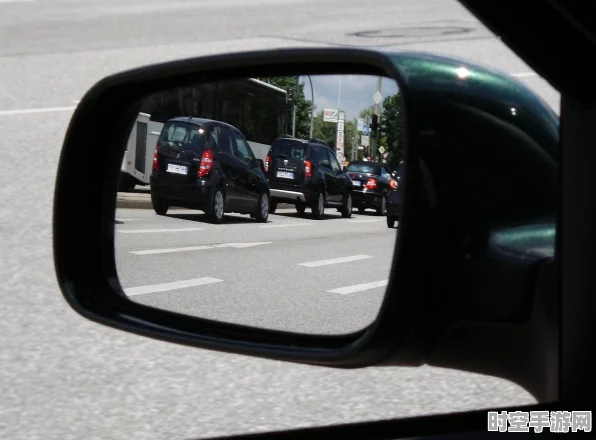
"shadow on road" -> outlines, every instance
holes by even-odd
[[[207,217],[204,213],[197,212],[192,214],[166,214],[165,217],[172,218],[189,221],[204,223],[210,223]],[[248,215],[230,215],[226,214],[224,216],[222,224],[236,224],[253,223],[257,223],[257,221]],[[269,219],[267,223],[272,223]]]
[[[312,213],[308,209],[302,214],[295,212],[282,212],[276,211],[273,215],[285,217],[289,218],[304,219],[309,219],[315,221],[312,217]],[[340,212],[337,212],[335,208],[326,208],[324,215],[323,220],[330,220],[343,219]],[[357,212],[353,211],[351,219],[354,219],[360,217],[378,217],[380,218],[385,216],[380,216],[374,211],[366,211],[362,213]]]

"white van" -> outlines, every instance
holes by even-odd
[[[152,169],[153,156],[156,144],[164,124],[159,122],[151,121],[149,114],[143,113],[139,113],[137,120],[128,140],[127,148],[124,154],[121,169],[119,187],[120,192],[132,191],[136,185],[148,185]]]

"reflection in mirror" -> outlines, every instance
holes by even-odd
[[[346,334],[366,328],[375,320],[384,296],[395,244],[401,195],[400,185],[392,175],[403,157],[401,96],[396,82],[388,78],[352,75],[308,76],[253,78],[214,83],[203,83],[156,93],[145,100],[129,138],[121,169],[115,227],[116,263],[122,288],[131,301],[183,314],[253,327],[310,334]]]

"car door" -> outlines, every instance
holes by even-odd
[[[235,153],[235,145],[230,130],[223,126],[219,125],[214,125],[212,130],[213,135],[217,142],[219,151],[216,159],[221,167],[224,177],[225,182],[226,202],[228,208],[237,208],[241,206],[241,200],[240,191],[238,187],[238,177],[240,165]]]
[[[240,206],[247,209],[251,209],[255,208],[258,202],[260,191],[259,182],[262,177],[262,171],[248,143],[240,132],[235,129],[231,129],[232,141],[234,148],[234,154],[238,162],[237,183],[237,188]]]
[[[327,154],[328,154],[331,167],[331,178],[332,184],[329,188],[330,196],[330,201],[337,203],[341,202],[343,198],[345,183],[345,179],[340,165],[335,155],[331,149],[327,148]]]
[[[326,192],[325,196],[327,201],[333,201],[333,194],[332,192],[335,185],[335,177],[331,168],[331,164],[327,150],[329,150],[325,147],[319,146],[312,146],[311,148],[314,157],[316,157],[317,162],[320,175],[324,182],[325,182]]]

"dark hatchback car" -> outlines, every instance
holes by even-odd
[[[325,207],[334,207],[346,218],[351,217],[352,207],[352,182],[346,171],[340,165],[332,149],[325,145],[314,142],[293,138],[284,137],[274,140],[266,159],[265,170],[269,181],[271,198],[270,212],[274,213],[279,202],[294,204],[301,215],[307,207],[311,207],[313,218],[318,219],[323,219]]]
[[[353,204],[361,213],[368,209],[375,209],[379,215],[385,215],[387,210],[387,194],[391,191],[391,187],[393,179],[385,164],[366,161],[353,161],[348,164],[347,170],[352,180],[353,190]]]
[[[164,125],[156,146],[150,183],[151,199],[155,212],[160,215],[165,215],[171,205],[204,211],[212,223],[221,223],[225,213],[249,214],[261,222],[267,222],[269,211],[269,188],[264,171],[264,163],[260,160],[256,159],[249,145],[242,134],[234,127],[219,121],[198,118],[179,117],[168,120]]]
[[[387,226],[392,229],[395,225],[395,221],[399,221],[399,214],[402,203],[403,197],[402,182],[404,169],[405,169],[403,160],[401,161],[397,167],[396,171],[392,173],[393,180],[392,189],[387,196]]]

